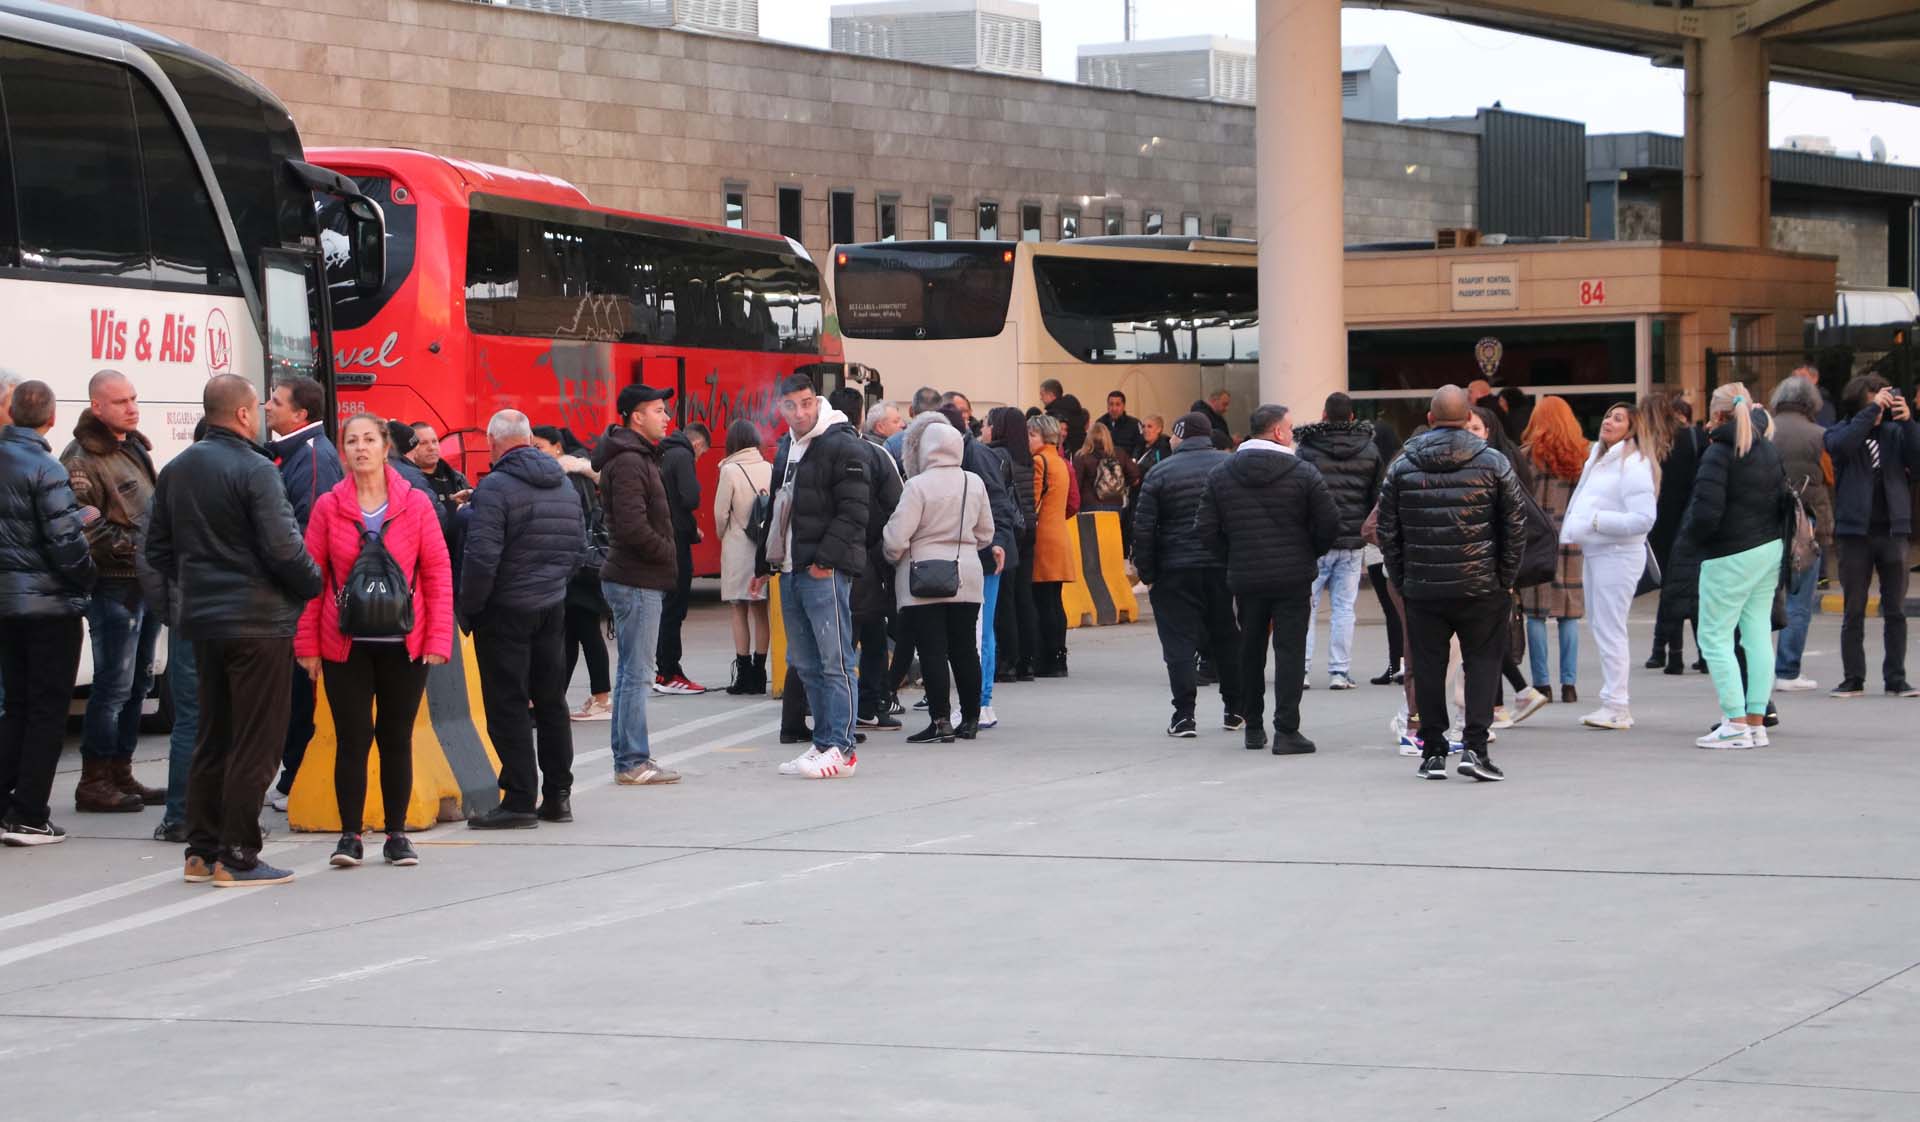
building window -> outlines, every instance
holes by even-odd
[[[783,186],[778,189],[779,226],[781,235],[797,242],[804,241],[803,228],[802,188],[795,186]]]
[[[1039,203],[1022,203],[1021,208],[1021,240],[1029,242],[1040,242],[1042,238],[1041,228],[1042,209]]]
[[[895,241],[899,236],[899,195],[886,194],[876,197],[876,209],[878,241]]]
[[[1104,211],[1104,233],[1108,236],[1119,236],[1125,233],[1125,212],[1123,208],[1109,208]]]
[[[830,241],[834,244],[849,244],[855,240],[854,227],[854,192],[850,190],[833,190],[830,196]]]
[[[1062,207],[1060,213],[1060,227],[1059,236],[1062,241],[1074,239],[1079,236],[1080,212],[1078,208]]]
[[[747,221],[746,194],[746,185],[729,182],[724,187],[723,219],[726,226],[733,229],[745,229]]]
[[[1163,233],[1164,219],[1163,211],[1156,209],[1145,211],[1143,218],[1143,233],[1147,235],[1158,235]]]
[[[936,196],[931,200],[930,235],[934,240],[948,240],[951,236],[951,224],[950,220],[951,202],[949,198]]]
[[[1217,238],[1229,238],[1233,236],[1233,224],[1231,216],[1222,214],[1214,216],[1213,225],[1213,236]]]
[[[997,202],[984,201],[977,203],[977,239],[989,241],[998,240],[999,209]]]
[[[1181,221],[1182,225],[1181,231],[1184,236],[1197,237],[1201,235],[1201,216],[1196,213],[1189,212],[1183,214]]]
[[[1342,74],[1342,98],[1354,98],[1359,95],[1360,81],[1358,72],[1347,72]]]

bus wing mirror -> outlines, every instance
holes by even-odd
[[[383,214],[376,203],[362,196],[346,200],[355,288],[363,293],[377,292],[384,287],[386,272],[386,250]]]

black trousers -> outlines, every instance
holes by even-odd
[[[1451,641],[1457,637],[1461,648],[1465,681],[1465,716],[1464,741],[1467,748],[1484,753],[1507,646],[1506,631],[1512,597],[1505,592],[1478,598],[1435,600],[1406,599],[1410,663],[1415,680],[1417,710],[1420,716],[1420,736],[1425,756],[1445,756],[1448,750],[1446,734],[1450,718],[1446,684]]]
[[[1242,712],[1250,727],[1259,727],[1264,715],[1267,650],[1270,644],[1275,657],[1274,706],[1274,729],[1281,733],[1298,733],[1300,726],[1299,702],[1303,693],[1306,634],[1311,622],[1311,583],[1304,583],[1278,596],[1237,595],[1240,638],[1238,665],[1241,678]],[[1218,670],[1224,675],[1225,663],[1217,663]]]
[[[428,666],[409,657],[405,643],[353,643],[347,661],[322,663],[326,692],[336,732],[337,747],[333,781],[344,834],[362,832],[369,756],[374,743],[378,743],[384,831],[391,833],[403,832],[413,783],[412,732],[426,686]]]
[[[796,670],[789,666],[785,674],[781,700],[781,730],[785,735],[806,736],[809,731],[807,722],[809,710],[804,683]]]
[[[921,670],[932,720],[944,719],[952,710],[951,686],[957,685],[963,721],[978,720],[982,687],[980,654],[973,635],[981,604],[969,602],[948,602],[936,604],[907,606],[901,612],[908,620],[921,661]]]
[[[610,665],[602,615],[597,609],[569,604],[565,609],[565,640],[567,681],[571,682],[579,660],[584,655],[589,675],[590,691],[594,696],[611,693]]]
[[[1865,636],[1865,615],[1870,581],[1878,577],[1884,645],[1882,676],[1885,683],[1904,682],[1907,627],[1904,602],[1908,583],[1907,557],[1908,538],[1899,536],[1847,536],[1836,536],[1840,554],[1839,572],[1843,595],[1843,619],[1841,631],[1843,677],[1865,681],[1866,673]]]
[[[1671,606],[1672,602],[1663,586],[1657,607],[1654,634],[1653,652],[1658,657],[1684,660],[1685,632],[1689,623],[1693,624],[1697,648],[1698,623],[1697,616],[1691,617],[1681,615],[1677,609]]]
[[[243,870],[255,867],[263,841],[258,820],[263,801],[286,740],[295,668],[291,638],[213,640],[195,641],[200,717],[187,792],[188,854]]]
[[[1053,661],[1059,652],[1065,650],[1067,645],[1067,622],[1062,599],[1063,582],[1033,582],[1032,589],[1038,623],[1037,648],[1033,653],[1037,663],[1045,664]]]
[[[1234,605],[1221,568],[1198,568],[1161,574],[1149,592],[1154,618],[1167,669],[1175,720],[1194,717],[1197,695],[1196,652],[1207,651],[1218,669],[1221,699],[1226,713],[1240,714],[1243,701],[1239,660],[1241,634],[1234,615]]]
[[[890,696],[909,681],[916,652],[913,631],[908,618],[901,612],[895,612],[888,624],[892,647],[892,653],[886,679]]]
[[[316,683],[295,664],[290,677],[289,718],[282,745],[280,777],[276,787],[282,795],[290,793],[308,745],[315,732]]]
[[[1399,668],[1404,656],[1403,637],[1403,622],[1388,590],[1388,583],[1383,564],[1375,564],[1367,567],[1367,575],[1384,615],[1389,645],[1389,667]]]
[[[1033,578],[1032,541],[1031,537],[1023,543],[1021,563],[1014,572],[1011,602],[1013,614],[1012,649],[1017,657],[1007,655],[1008,633],[1002,629],[997,636],[999,662],[1008,663],[1010,656],[1015,667],[1033,664],[1040,647],[1038,611]],[[1004,580],[999,605],[1008,605],[1007,585]]]
[[[867,613],[854,616],[853,623],[859,648],[858,713],[863,718],[880,715],[890,702],[889,619],[885,613]]]
[[[681,663],[683,653],[682,628],[689,611],[693,564],[690,541],[677,544],[676,582],[673,589],[665,593],[662,614],[656,646],[656,675],[665,678],[684,677],[684,669]]]
[[[481,683],[488,733],[500,762],[501,806],[511,811],[530,812],[536,808],[536,793],[556,794],[571,789],[573,752],[563,656],[564,608],[559,604],[533,612],[492,608],[474,622],[476,661]]]
[[[63,746],[69,702],[73,694],[81,650],[83,616],[65,617],[0,617],[0,689],[4,689],[4,713],[0,715],[0,810],[9,821],[37,825],[47,822],[50,814],[49,797]]]

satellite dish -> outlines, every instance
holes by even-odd
[[[1880,136],[1876,135],[1870,139],[1870,152],[1872,162],[1883,163],[1887,162],[1887,149],[1884,141]]]

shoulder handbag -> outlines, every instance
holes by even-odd
[[[400,566],[384,546],[379,533],[362,530],[360,551],[337,595],[338,624],[343,635],[354,638],[392,638],[408,636],[413,629],[414,619],[412,591]]]
[[[1663,576],[1659,562],[1651,544],[1644,544],[1645,558],[1643,572],[1636,586],[1634,594],[1635,598],[1645,595],[1660,588],[1663,580]]]
[[[769,491],[755,487],[749,474],[745,472],[744,466],[736,463],[736,467],[756,494],[742,528],[743,532],[754,545],[759,546],[765,543],[771,516],[771,497]]]
[[[960,585],[959,563],[965,541],[957,541],[955,559],[949,560],[943,559],[911,562],[909,569],[909,592],[914,598],[928,600],[950,599],[959,595]],[[964,532],[966,521],[966,509],[971,477],[963,471],[963,491],[956,533],[957,540]]]

